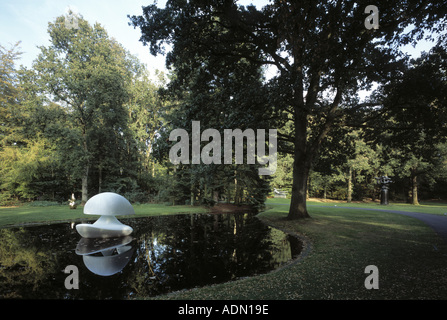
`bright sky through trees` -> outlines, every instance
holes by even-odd
[[[36,58],[39,51],[37,46],[49,44],[49,38],[47,32],[48,22],[53,21],[56,17],[66,13],[69,8],[80,14],[91,23],[98,22],[104,26],[108,33],[133,54],[137,55],[142,62],[146,63],[150,71],[165,69],[165,61],[163,56],[154,57],[149,52],[148,48],[143,46],[139,39],[141,35],[140,31],[128,25],[129,20],[126,15],[138,15],[142,13],[141,7],[151,4],[153,0],[130,0],[126,1],[114,0],[97,0],[93,1],[79,0],[52,0],[38,1],[16,0],[1,0],[0,5],[0,44],[8,46],[21,41],[20,47],[23,54],[18,63],[30,68],[32,61]],[[419,56],[421,51],[428,51],[431,47],[431,43],[422,40],[415,49],[408,45],[406,51],[415,58]],[[243,5],[254,4],[260,7],[269,2],[265,0],[244,0],[237,2]],[[160,7],[164,6],[165,0],[161,0],[157,2]],[[267,71],[267,78],[272,76],[272,71]]]

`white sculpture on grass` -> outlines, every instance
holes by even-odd
[[[84,206],[84,214],[93,215],[102,215],[94,224],[80,224],[76,225],[76,229],[81,236],[85,238],[107,238],[129,236],[134,230],[129,226],[123,224],[114,216],[121,215],[128,215],[135,214],[133,207],[127,199],[118,194],[110,192],[104,192],[96,195],[89,199]]]

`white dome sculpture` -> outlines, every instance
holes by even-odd
[[[115,215],[128,215],[135,214],[133,207],[126,198],[118,194],[110,192],[105,192],[94,196],[88,200],[84,207],[84,214],[93,215],[102,215],[94,224],[80,224],[76,225],[76,229],[81,236],[85,238],[106,238],[128,236],[133,232],[133,229],[129,226],[123,224],[116,219]]]

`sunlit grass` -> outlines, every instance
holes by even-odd
[[[83,208],[79,207],[76,209],[70,209],[68,205],[62,205],[58,206],[43,206],[35,207],[29,206],[7,207],[0,207],[0,227],[4,227],[32,223],[45,223],[65,221],[88,220],[96,220],[98,216],[83,214]],[[175,214],[192,213],[200,213],[207,212],[206,208],[194,206],[168,206],[161,204],[139,204],[133,205],[136,215],[131,217],[155,216]],[[129,218],[129,216],[118,216],[119,220]]]

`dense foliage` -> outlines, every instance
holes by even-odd
[[[119,44],[108,36],[106,31],[99,23],[92,26],[83,19],[79,19],[79,28],[66,28],[64,21],[67,17],[61,16],[49,24],[48,30],[51,42],[49,46],[40,48],[41,52],[34,62],[31,69],[14,69],[13,59],[18,55],[17,48],[2,52],[2,76],[5,80],[2,108],[1,126],[2,130],[0,151],[2,203],[23,200],[43,200],[66,201],[73,192],[84,203],[90,196],[103,191],[115,191],[126,195],[134,201],[146,201],[155,187],[151,181],[155,176],[155,165],[149,158],[150,145],[154,142],[154,133],[161,123],[161,104],[157,94],[158,87],[149,81],[146,69]]]

